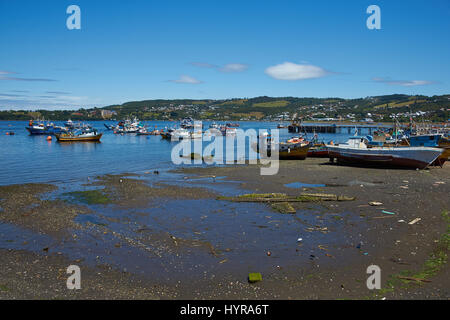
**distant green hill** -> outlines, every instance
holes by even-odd
[[[412,96],[400,94],[394,94],[353,99],[345,99],[333,97],[325,98],[301,97],[270,97],[264,96],[252,98],[240,98],[221,100],[212,100],[208,99],[194,100],[190,99],[130,101],[119,105],[111,105],[100,108],[58,111],[40,110],[30,111],[0,111],[0,120],[25,120],[41,117],[54,120],[100,120],[112,114],[113,119],[121,119],[134,116],[142,120],[178,120],[188,116],[195,119],[228,120],[289,120],[295,116],[306,120],[311,119],[330,118],[350,120],[358,120],[370,118],[376,121],[390,121],[393,114],[402,119],[409,118],[409,112],[424,120],[435,121],[447,121],[450,117],[450,95],[432,96]]]

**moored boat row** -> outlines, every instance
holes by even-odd
[[[293,137],[281,142],[275,142],[267,135],[259,139],[255,149],[263,156],[269,156],[273,149],[277,151],[280,160],[301,160],[311,157],[329,158],[332,162],[336,161],[343,164],[424,169],[431,165],[441,165],[450,158],[450,139],[443,134],[435,133],[401,131],[396,130],[393,136],[383,132],[374,137],[370,135],[350,137],[347,142],[334,144],[331,140],[328,144],[319,141],[316,135],[310,140],[302,136]],[[222,136],[235,136],[237,124],[218,125],[214,122],[209,126],[211,130],[203,132],[200,125],[194,125],[193,119],[183,119],[180,128],[167,128],[159,130],[156,126],[151,129],[136,119],[121,121],[115,126],[104,125],[107,129],[119,134],[132,133],[139,135],[160,135],[164,139],[175,141],[186,139],[202,139],[205,133]],[[30,120],[27,130],[32,134],[38,134],[55,135],[59,142],[84,141],[99,142],[103,135],[93,128],[89,125],[80,123],[76,124],[70,120],[65,123],[65,127],[56,126],[49,122]]]
[[[271,150],[277,150],[279,155],[279,160],[302,160],[308,157],[316,157],[329,158],[331,162],[336,161],[343,164],[362,166],[375,166],[405,168],[422,169],[434,164],[442,165],[448,158],[449,147],[440,146],[437,142],[431,146],[423,145],[419,145],[416,141],[422,140],[411,136],[408,145],[387,146],[376,144],[371,136],[352,136],[346,143],[335,144],[331,142],[327,144],[319,143],[316,141],[307,142],[303,137],[292,138],[284,142],[280,142],[275,145],[269,135],[263,140],[266,150],[266,155],[270,156]],[[259,144],[256,149],[259,153],[263,150]],[[430,136],[425,139],[431,141]],[[448,143],[448,138],[443,142]]]

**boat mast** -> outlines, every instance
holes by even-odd
[[[395,141],[395,146],[399,145],[398,144],[397,131],[397,119],[395,114],[394,117],[394,125]]]

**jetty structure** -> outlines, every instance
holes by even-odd
[[[395,125],[385,124],[365,124],[357,123],[347,124],[325,123],[309,123],[294,121],[288,126],[288,133],[300,133],[304,132],[309,133],[346,133],[350,134],[355,132],[355,127],[357,131],[358,129],[358,134],[362,134],[363,129],[366,133],[371,134],[376,131],[381,129],[385,129],[387,130],[392,129]]]

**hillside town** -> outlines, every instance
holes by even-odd
[[[90,108],[80,108],[74,111],[62,110],[38,110],[30,111],[20,110],[0,111],[0,120],[24,120],[42,118],[57,120],[63,120],[69,118],[77,120],[117,120],[132,116],[145,120],[178,120],[188,117],[200,120],[269,121],[287,122],[295,118],[305,121],[385,122],[391,122],[395,119],[406,121],[413,119],[429,122],[444,122],[450,118],[450,95],[432,97],[399,95],[391,95],[389,96],[369,97],[358,99],[322,98],[263,97],[219,100],[151,100],[128,102],[124,104]]]

